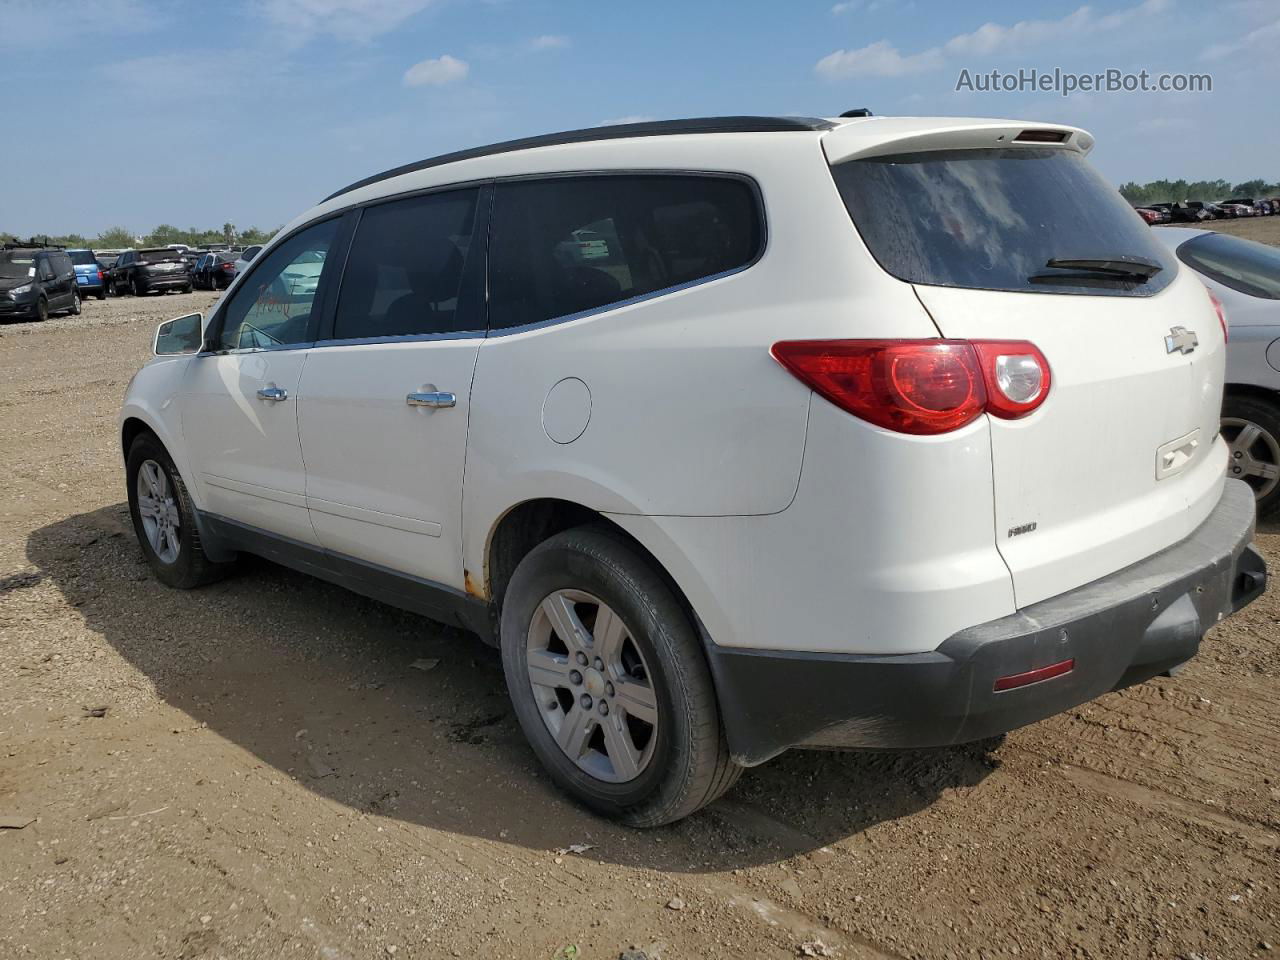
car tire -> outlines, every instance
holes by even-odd
[[[136,438],[130,448],[126,463],[127,488],[131,518],[142,552],[156,578],[172,588],[189,589],[212,582],[226,575],[234,563],[214,563],[205,555],[195,521],[193,504],[182,479],[163,445],[154,434],[145,431]],[[141,487],[149,491],[145,502]]]
[[[519,722],[534,752],[560,788],[596,813],[635,827],[653,827],[679,820],[715,800],[735,783],[742,769],[730,758],[712,680],[696,627],[664,576],[638,548],[611,530],[587,525],[558,534],[533,549],[517,566],[503,598],[499,640],[507,685]]]
[[[80,315],[82,311],[82,302],[78,290],[73,291],[73,299],[70,311],[71,315],[76,316]]]
[[[39,296],[36,304],[35,317],[36,322],[45,322],[49,317],[49,311],[47,299],[43,296]]]
[[[1280,512],[1280,398],[1273,400],[1249,394],[1228,394],[1224,401],[1221,430],[1229,449],[1227,475],[1245,480],[1254,489],[1259,517],[1268,517]]]
[[[131,281],[131,292],[136,297],[141,297],[147,292],[136,277]]]
[[[107,292],[105,283],[102,288],[96,293],[96,298],[100,301],[104,301],[107,297]]]
[[[192,293],[194,288],[192,283],[188,283],[182,290],[183,294],[188,294]]]

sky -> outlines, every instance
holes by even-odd
[[[855,106],[890,115],[1003,117],[1071,123],[1095,133],[1094,161],[1110,180],[1280,178],[1280,136],[1274,92],[1280,88],[1280,0],[1101,0],[1089,5],[1033,0],[963,3],[922,0],[726,0],[616,3],[594,0],[0,0],[0,88],[5,100],[5,135],[0,140],[0,231],[91,235],[116,224],[142,234],[157,225],[275,228],[350,181],[426,156],[521,136],[633,120],[733,114],[831,116]],[[1107,70],[1210,74],[1212,92],[990,92],[955,89],[962,75],[1056,69],[1081,75]]]

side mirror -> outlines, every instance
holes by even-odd
[[[161,323],[157,328],[153,349],[154,355],[163,356],[193,354],[198,353],[202,345],[202,314],[195,313]]]

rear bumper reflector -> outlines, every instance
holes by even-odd
[[[1044,667],[1017,674],[1001,677],[995,680],[993,689],[997,692],[1013,689],[1051,679],[1070,673],[1074,668],[1075,660],[1072,658]]]

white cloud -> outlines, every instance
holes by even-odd
[[[410,67],[403,76],[403,84],[408,87],[425,86],[442,86],[462,80],[468,75],[469,67],[467,62],[445,54],[438,58],[426,59]]]
[[[1280,18],[1254,30],[1232,41],[1216,43],[1205,49],[1200,56],[1200,60],[1220,60],[1241,52],[1257,48],[1271,49],[1277,39],[1280,39]]]
[[[528,44],[530,49],[536,51],[542,51],[567,48],[570,44],[569,37],[562,35],[548,34],[544,34],[531,39]]]
[[[932,70],[942,65],[942,56],[938,48],[932,48],[917,54],[904,55],[886,39],[855,50],[838,50],[824,57],[816,64],[815,69],[818,73],[830,79],[848,76],[876,76],[893,77]]]
[[[280,30],[287,39],[298,45],[316,36],[327,34],[339,39],[366,42],[393,30],[438,0],[263,0],[258,8],[259,13]]]
[[[839,50],[821,59],[815,66],[817,72],[829,78],[848,76],[899,76],[941,68],[948,59],[960,57],[981,57],[996,54],[1020,54],[1041,46],[1067,38],[1113,31],[1166,9],[1173,0],[1145,0],[1138,4],[1099,17],[1091,6],[1085,5],[1057,20],[1026,20],[1007,25],[988,22],[972,32],[958,35],[940,45],[915,53],[904,54],[888,41],[882,40],[853,51]]]

